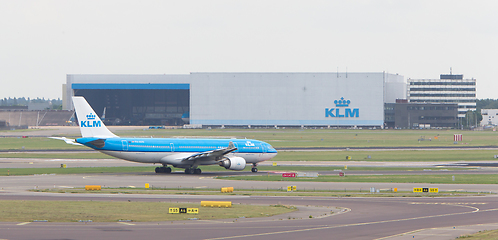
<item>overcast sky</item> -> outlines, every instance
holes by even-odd
[[[498,98],[498,80],[494,75],[498,50],[498,1],[437,1],[389,0],[381,1],[273,1],[269,0],[185,1],[42,1],[0,0],[0,97],[35,97],[56,98],[62,97],[62,84],[66,82],[66,74],[187,74],[191,72],[337,72],[381,72],[398,73],[408,79],[437,79],[441,73],[449,73],[451,66],[454,74],[464,74],[464,78],[477,78],[477,98]]]

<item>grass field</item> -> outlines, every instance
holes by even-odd
[[[199,203],[146,202],[118,202],[96,201],[33,201],[11,200],[0,200],[0,222],[29,222],[37,220],[46,220],[50,222],[70,222],[91,220],[94,222],[116,222],[120,220],[131,220],[135,222],[144,222],[167,221],[186,220],[189,218],[196,218],[204,220],[216,219],[237,218],[244,217],[249,218],[270,216],[295,211],[295,208],[278,205],[274,206],[250,205],[235,204],[230,208],[217,208],[201,207]],[[199,208],[199,214],[168,214],[170,207]]]
[[[450,192],[428,193],[416,193],[405,191],[394,192],[392,189],[388,189],[380,190],[379,193],[373,193],[369,192],[369,189],[345,190],[326,190],[304,189],[300,189],[290,192],[284,187],[277,189],[236,189],[231,193],[222,193],[219,189],[177,188],[151,188],[147,189],[143,188],[103,188],[98,191],[90,191],[94,194],[163,194],[198,195],[224,195],[265,196],[315,196],[338,197],[443,197],[472,196],[476,196],[487,193]],[[67,193],[88,193],[90,192],[80,188],[74,188],[70,189],[66,188],[61,189],[56,188],[52,189],[33,189],[29,191],[38,192]]]
[[[122,132],[122,136],[165,137],[191,136],[214,137],[227,137],[248,138],[266,141],[277,148],[288,147],[376,147],[387,146],[391,147],[408,146],[454,146],[453,134],[463,134],[463,141],[457,145],[472,146],[498,146],[498,133],[490,131],[470,131],[448,130],[365,130],[329,129],[269,129],[191,129],[139,130]],[[424,138],[424,141],[417,140]]]
[[[101,173],[131,173],[150,172],[154,172],[155,166],[148,166],[146,167],[87,167],[65,168],[4,168],[0,168],[0,176],[5,176],[9,175],[11,176],[28,175],[32,175],[39,174],[37,175],[46,174],[66,174]]]
[[[347,175],[347,172],[345,177],[326,175],[321,175],[316,178],[306,178],[302,177],[296,178],[291,178],[273,175],[265,176],[241,176],[219,177],[217,179],[236,180],[267,181],[278,181],[293,182],[297,181],[304,182],[375,182],[379,183],[383,182],[402,183],[419,183],[442,184],[498,184],[498,174],[455,174],[451,175],[447,174],[435,175]],[[455,181],[452,180],[452,176],[455,176]]]
[[[414,150],[392,151],[280,151],[276,157],[269,161],[345,161],[347,156],[351,157],[351,161],[439,161],[472,161],[495,160],[493,155],[498,155],[498,149],[494,150]],[[22,152],[0,153],[0,158],[39,158],[62,159],[110,159],[114,158],[96,151],[88,152],[64,152],[60,153],[56,152],[38,153]]]
[[[142,173],[146,172],[153,173],[156,166],[150,165],[151,166],[135,167],[83,167],[51,168],[0,168],[0,176],[40,175],[45,174],[83,174],[106,173]],[[261,166],[257,168],[261,171],[295,171],[307,172],[312,171],[325,171],[344,170],[340,167],[331,167],[299,166]],[[422,168],[400,167],[348,167],[348,171],[405,171],[408,173],[411,171],[420,171],[425,170],[440,171],[442,168]],[[218,166],[212,165],[210,166],[203,166],[201,169],[205,172],[234,172]],[[446,170],[467,170],[470,168],[444,168]],[[183,172],[185,170],[178,168],[173,168],[172,171],[179,171]],[[250,174],[249,169],[251,167],[247,167],[246,171]]]
[[[469,235],[464,235],[457,238],[458,239],[480,240],[494,240],[498,239],[498,230],[492,230],[490,231],[480,231],[477,233]]]
[[[277,148],[300,148],[323,147],[422,147],[447,146],[498,146],[498,133],[491,131],[470,131],[448,130],[357,130],[335,129],[214,129],[210,130],[206,129],[164,129],[162,130],[147,130],[117,131],[116,133],[123,137],[200,137],[247,138],[265,141]],[[63,141],[44,138],[0,138],[0,150],[6,150],[10,149],[21,150],[24,145],[25,149],[77,149],[82,147],[67,145]],[[453,134],[463,134],[463,141],[455,145],[453,141]],[[425,139],[420,142],[419,139]]]
[[[496,160],[493,155],[498,155],[498,149],[494,150],[414,150],[392,151],[280,151],[276,157],[270,160],[271,162],[276,161],[321,161],[325,162],[342,161],[346,161],[346,156],[350,156],[352,161],[361,161],[376,162],[380,161],[393,162],[412,161],[416,162],[451,161],[489,161]],[[22,152],[4,153],[0,153],[0,158],[30,158],[53,159],[110,159],[114,158],[96,151],[88,152],[64,152],[60,153],[56,152],[38,153]]]
[[[493,155],[498,155],[498,149],[494,150],[414,150],[392,151],[280,151],[276,157],[269,161],[346,161],[346,156],[350,156],[352,159],[347,161],[429,161],[471,161],[496,160]]]

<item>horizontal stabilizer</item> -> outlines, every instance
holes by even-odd
[[[75,139],[69,139],[65,137],[49,137],[49,138],[58,140],[62,140],[66,142],[68,144],[80,146],[85,146],[83,145],[75,142]]]

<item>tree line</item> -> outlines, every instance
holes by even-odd
[[[19,98],[14,97],[14,98],[8,97],[10,98],[6,98],[0,99],[0,106],[28,106],[29,103],[51,103],[52,109],[62,109],[62,101],[60,98],[56,99],[50,99],[40,98],[32,99],[28,97],[28,98],[23,97]]]

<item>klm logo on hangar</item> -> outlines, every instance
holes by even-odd
[[[325,117],[342,118],[355,117],[359,117],[359,108],[355,108],[353,109],[349,108],[349,104],[352,102],[349,100],[345,100],[342,96],[340,100],[335,100],[334,102],[336,106],[336,108],[326,108],[325,111]]]
[[[97,116],[91,113],[88,115],[86,115],[87,121],[80,121],[80,127],[101,127],[101,121],[95,121],[96,117]],[[92,120],[94,121],[89,121]]]

